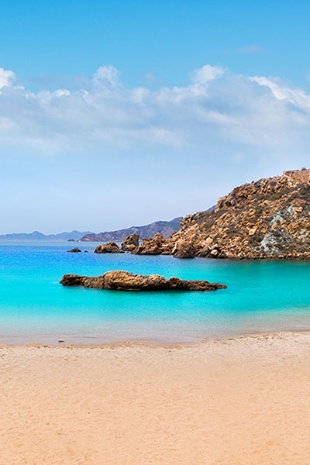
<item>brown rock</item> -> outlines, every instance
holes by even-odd
[[[135,248],[139,246],[139,235],[137,234],[132,234],[130,235],[122,241],[121,246],[121,250],[125,252],[132,252]]]
[[[67,252],[74,253],[78,253],[82,251],[76,247],[67,251]]]
[[[99,245],[97,246],[94,252],[97,253],[121,253],[121,251],[118,246],[115,242],[110,242],[105,244]]]
[[[65,274],[60,282],[60,283],[65,286],[83,286],[84,284],[84,277],[82,276],[77,275],[73,274]]]
[[[195,280],[191,281],[187,280],[183,280],[174,277],[166,280],[164,277],[154,274],[149,276],[145,276],[137,274],[133,274],[125,271],[111,271],[95,278],[70,274],[64,275],[60,283],[65,286],[82,286],[88,288],[94,288],[111,290],[134,291],[162,291],[166,290],[197,291],[209,291],[219,289],[224,289],[228,286],[218,283],[210,283],[204,280]]]
[[[173,250],[172,253],[175,258],[194,258],[196,254],[196,250],[194,246],[193,242],[180,239],[176,242]]]
[[[152,238],[147,238],[149,239],[143,239],[141,246],[135,248],[132,252],[133,254],[144,255],[160,255],[162,252],[161,244],[159,244],[156,240]]]
[[[228,195],[218,200],[215,210],[201,212],[187,216],[182,220],[180,230],[172,235],[165,250],[171,250],[174,256],[195,256],[221,258],[272,258],[295,259],[310,259],[310,169],[298,171],[289,171],[280,176],[264,179],[237,187]]]
[[[210,253],[210,255],[214,258],[218,257],[219,253],[219,252],[217,249],[213,249]]]

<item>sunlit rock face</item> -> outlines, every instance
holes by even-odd
[[[257,181],[237,187],[226,196],[219,199],[214,210],[202,212],[187,216],[182,220],[180,230],[172,235],[167,248],[177,257],[181,257],[180,250],[181,243],[183,250],[188,250],[195,256],[214,258],[240,258],[310,259],[310,169],[304,169],[299,171],[286,171],[283,175]]]

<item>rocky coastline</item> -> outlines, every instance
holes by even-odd
[[[265,259],[310,260],[310,169],[303,169],[299,171],[285,171],[283,175],[264,179],[237,187],[226,196],[220,198],[214,208],[187,216],[182,220],[180,229],[168,238],[157,232],[152,238],[143,238],[141,243],[138,234],[134,233],[124,239],[120,248],[114,241],[96,247],[95,253],[120,253],[127,252],[138,255],[171,255],[176,258],[187,258],[202,257],[216,259]]]

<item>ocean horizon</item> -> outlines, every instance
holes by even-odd
[[[310,263],[305,261],[234,260],[190,259],[176,259],[170,256],[139,256],[128,254],[93,254],[96,243],[78,243],[82,253],[66,253],[75,244],[71,242],[40,243],[28,242],[0,244],[0,343],[16,343],[39,342],[56,345],[61,341],[69,343],[97,344],[124,341],[135,341],[169,343],[191,343],[213,338],[232,337],[243,334],[279,331],[310,330],[310,292],[309,281]],[[64,287],[58,283],[64,274],[69,273],[96,276],[111,270],[122,270],[142,274],[157,273],[168,278],[174,276],[184,279],[200,279],[227,284],[227,289],[210,292],[126,292]]]

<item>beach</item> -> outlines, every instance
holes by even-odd
[[[310,420],[310,332],[284,332],[278,333],[243,336],[188,345],[162,345],[131,343],[122,343],[99,346],[67,346],[51,347],[40,344],[0,346],[0,380],[1,392],[0,429],[0,464],[7,465],[122,465],[306,465],[310,463],[310,444],[309,440]]]

